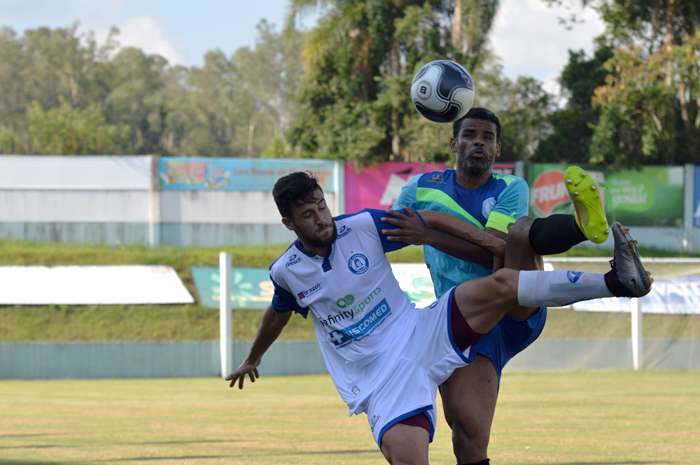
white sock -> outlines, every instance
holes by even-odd
[[[558,270],[552,271],[520,271],[519,275],[518,296],[518,301],[520,305],[528,307],[551,307],[566,306],[572,303],[580,301],[614,296],[606,286],[603,274]]]

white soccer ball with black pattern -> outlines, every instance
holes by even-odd
[[[422,67],[414,76],[411,87],[411,98],[417,110],[425,117],[434,122],[443,123],[454,122],[466,114],[473,104],[475,93],[475,88],[472,78],[465,68],[456,62],[445,60],[438,60],[429,63]]]

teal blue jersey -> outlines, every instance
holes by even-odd
[[[436,171],[415,176],[407,184],[394,204],[393,208],[398,210],[401,206],[412,207],[418,210],[429,210],[447,212],[473,224],[481,229],[492,228],[506,233],[518,218],[528,214],[529,187],[523,179],[513,176],[494,173],[488,182],[474,190],[470,190],[457,183],[455,170],[449,169],[443,172]],[[428,246],[424,246],[425,261],[429,266],[434,285],[436,296],[440,297],[454,286],[471,279],[485,276],[491,273],[493,269],[455,258]]]

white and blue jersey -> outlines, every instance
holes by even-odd
[[[278,312],[296,311],[304,316],[311,315],[317,339],[330,374],[339,393],[350,408],[350,414],[364,411],[368,397],[378,383],[386,381],[382,367],[395,361],[406,343],[415,323],[415,317],[411,314],[415,306],[401,289],[393,274],[385,252],[399,249],[409,244],[402,242],[389,242],[380,230],[393,228],[379,221],[387,214],[381,210],[364,210],[358,213],[335,218],[337,237],[326,257],[310,256],[295,241],[270,268],[270,275],[276,289],[271,306]],[[379,363],[371,363],[381,355],[385,355]]]

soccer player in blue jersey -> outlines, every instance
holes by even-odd
[[[437,388],[457,369],[473,361],[475,354],[470,348],[514,306],[540,307],[596,298],[626,295],[642,296],[650,292],[651,280],[643,268],[634,242],[617,222],[613,227],[616,243],[613,269],[604,275],[579,272],[553,271],[521,271],[503,268],[488,276],[457,285],[428,307],[416,308],[399,286],[384,253],[409,245],[405,241],[390,240],[380,231],[392,228],[381,221],[392,217],[380,210],[368,210],[333,218],[317,181],[306,173],[293,173],[279,179],[272,192],[285,224],[298,238],[269,269],[275,290],[271,306],[264,312],[260,327],[247,358],[226,379],[242,388],[246,373],[253,382],[259,375],[257,368],[265,352],[281,333],[293,312],[311,317],[324,360],[337,390],[348,406],[351,415],[365,413],[375,440],[386,459],[393,464],[428,464],[428,444],[435,430]],[[431,218],[428,227],[440,220],[439,212],[427,212]],[[420,218],[420,211],[409,210],[410,219]]]
[[[552,215],[543,220],[526,217],[528,211],[529,189],[527,183],[518,177],[494,173],[492,167],[501,150],[501,124],[495,114],[484,108],[472,108],[464,117],[453,124],[453,136],[450,142],[451,151],[456,154],[456,168],[418,175],[409,181],[394,204],[395,211],[405,207],[449,213],[475,227],[476,231],[468,243],[456,241],[454,236],[438,230],[426,230],[421,222],[414,221],[415,229],[390,238],[424,246],[424,254],[434,283],[436,296],[440,297],[456,284],[487,275],[504,265],[505,246],[518,251],[507,255],[505,267],[521,270],[542,270],[542,255],[560,253],[587,239],[599,243],[608,238],[609,230],[596,184],[581,168],[573,167],[566,170],[567,187],[574,203],[577,215]],[[475,361],[457,370],[441,387],[445,417],[452,429],[454,453],[459,464],[488,465],[487,451],[502,369],[511,358],[531,344],[541,334],[546,318],[546,308],[515,306],[473,348],[476,353]],[[391,224],[411,228],[406,218],[398,218]],[[465,228],[455,224],[453,232]]]

